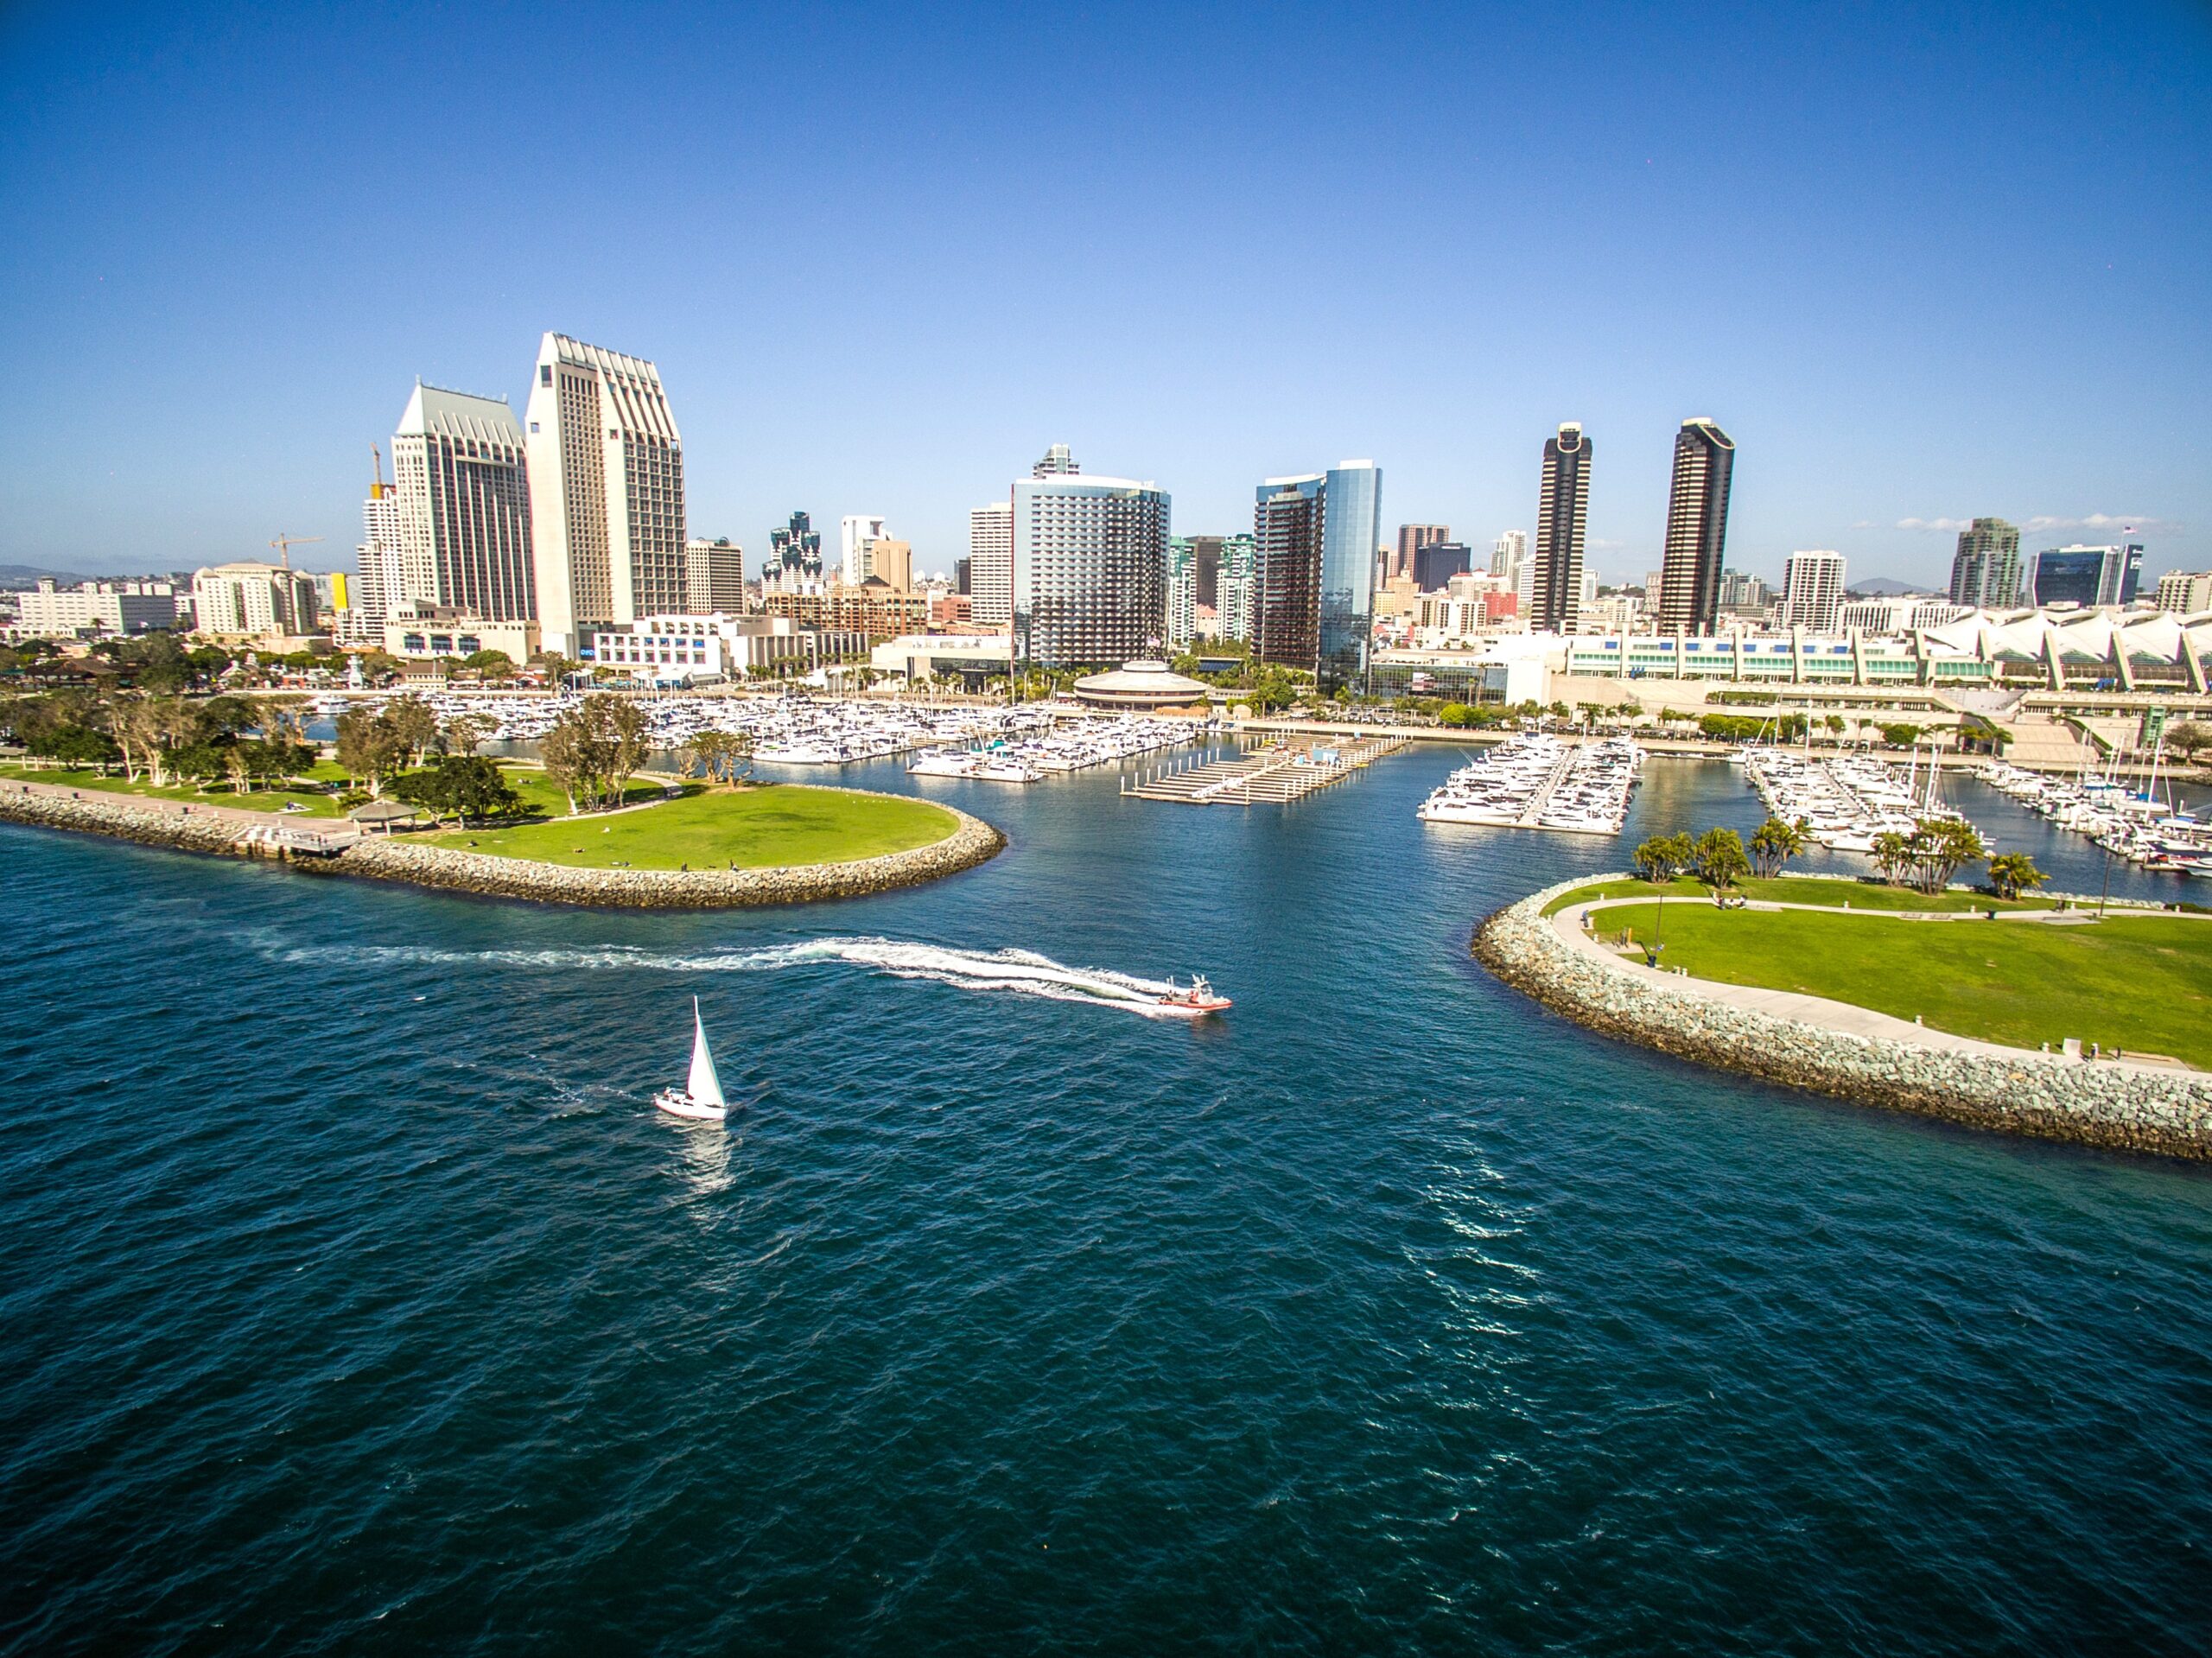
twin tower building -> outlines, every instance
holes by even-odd
[[[1735,445],[1712,419],[1694,416],[1683,422],[1676,438],[1659,592],[1646,596],[1662,632],[1703,632],[1715,626],[1719,607],[1728,505]],[[1583,555],[1592,451],[1590,440],[1578,423],[1567,423],[1545,445],[1528,620],[1531,629],[1564,634],[1575,632],[1583,588]]]
[[[658,614],[742,607],[742,575],[737,548],[688,537],[681,438],[654,365],[549,332],[543,339],[521,426],[506,403],[417,384],[393,438],[393,483],[378,479],[365,507],[357,624],[366,632],[409,614],[445,613],[490,621],[537,622],[544,649],[573,654],[582,632]]]

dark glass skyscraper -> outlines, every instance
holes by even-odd
[[[1659,624],[1662,632],[1710,631],[1717,622],[1735,445],[1712,420],[1695,416],[1684,422],[1675,441],[1669,513],[1663,553]]]
[[[1368,689],[1374,588],[1380,536],[1380,469],[1369,461],[1351,461],[1324,473],[1268,480],[1256,492],[1255,528],[1256,556],[1254,641],[1260,659],[1312,670],[1323,695],[1346,685],[1362,693]]]
[[[821,549],[821,535],[811,529],[810,514],[794,511],[785,526],[771,530],[769,570],[787,577],[820,579],[823,569]]]
[[[1579,423],[1562,423],[1554,437],[1546,441],[1530,593],[1529,626],[1535,632],[1573,632],[1578,615],[1582,582],[1583,554],[1592,448]]]

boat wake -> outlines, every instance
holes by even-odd
[[[879,937],[828,937],[743,950],[677,953],[626,946],[468,950],[423,946],[306,946],[279,951],[283,961],[351,963],[385,968],[409,965],[501,967],[562,970],[658,971],[679,974],[772,971],[812,965],[840,963],[871,969],[897,978],[941,983],[969,991],[1008,993],[1057,1001],[1092,1003],[1151,1017],[1186,1017],[1188,1013],[1162,1005],[1178,988],[1168,982],[1101,969],[1070,967],[1037,952],[1011,949],[986,953]]]

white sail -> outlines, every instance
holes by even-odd
[[[697,1001],[695,996],[695,1043],[686,1089],[692,1101],[700,1104],[721,1107],[726,1102],[709,1050]]]

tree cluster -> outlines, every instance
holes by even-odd
[[[430,811],[435,821],[451,815],[466,828],[472,819],[481,821],[517,815],[524,805],[495,761],[472,754],[448,754],[436,757],[424,768],[402,775],[390,785],[393,797]]]
[[[634,703],[607,693],[587,696],[577,706],[563,713],[541,740],[540,760],[550,778],[567,794],[572,815],[582,810],[620,805],[630,779],[643,765],[651,749],[644,713]]]
[[[750,734],[709,729],[701,731],[690,739],[681,751],[684,776],[698,775],[733,786],[749,776],[754,745]]]

